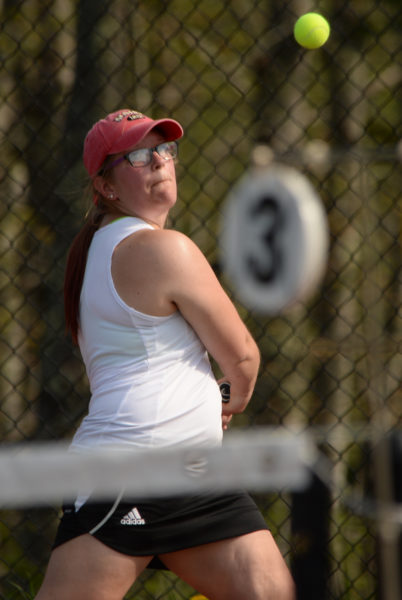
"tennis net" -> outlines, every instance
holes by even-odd
[[[145,450],[133,449],[118,450],[110,447],[93,449],[78,453],[68,450],[67,444],[54,442],[14,444],[0,446],[0,480],[8,484],[0,486],[0,506],[18,508],[52,503],[75,498],[78,490],[91,490],[92,496],[98,498],[107,497],[122,489],[129,494],[139,493],[154,496],[210,490],[228,490],[242,487],[254,491],[276,490],[280,489],[301,490],[308,484],[311,468],[315,460],[314,446],[308,435],[270,428],[264,428],[252,432],[228,432],[222,447],[184,447]]]

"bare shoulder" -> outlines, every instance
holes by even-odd
[[[171,229],[153,230],[146,229],[141,231],[143,241],[152,244],[157,249],[165,249],[169,247],[173,249],[174,248],[180,251],[199,249],[190,238],[184,234],[176,230]]]
[[[118,245],[113,254],[112,265],[112,275],[115,287],[121,297],[127,304],[140,311],[155,315],[167,315],[178,309],[175,300],[176,293],[190,277],[198,260],[205,260],[202,254],[188,237],[178,232],[171,230],[164,230],[144,229],[127,237]]]
[[[190,238],[184,234],[175,230],[167,229],[160,230],[150,229],[145,229],[133,234],[124,240],[117,248],[115,254],[116,258],[136,258],[147,263],[151,261],[154,269],[159,264],[165,268],[170,265],[173,267],[179,263],[184,263],[188,261],[201,260],[206,260],[196,244]]]

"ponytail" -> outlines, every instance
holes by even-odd
[[[88,252],[93,236],[98,229],[102,218],[106,212],[99,206],[95,206],[90,209],[84,225],[74,239],[68,253],[64,281],[64,305],[66,332],[71,334],[74,343],[78,344],[80,295],[85,271]]]

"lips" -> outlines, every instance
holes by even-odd
[[[172,180],[170,178],[166,177],[167,178],[162,178],[152,182],[151,184],[151,188],[152,187],[161,183],[167,182]]]

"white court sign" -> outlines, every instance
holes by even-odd
[[[276,314],[315,291],[325,271],[329,244],[328,224],[322,201],[307,178],[292,167],[277,165],[264,169],[258,169],[245,175],[229,195],[225,203],[221,243],[223,266],[226,273],[233,283],[236,296],[249,308],[265,314]]]

